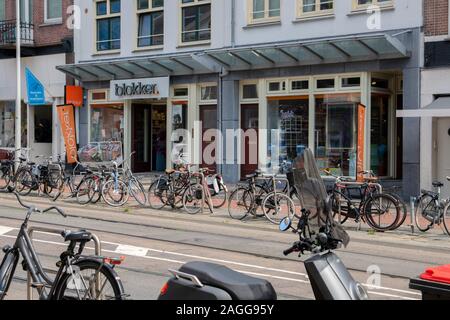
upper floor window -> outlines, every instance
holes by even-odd
[[[353,10],[365,9],[372,5],[374,5],[382,7],[388,7],[393,6],[393,1],[395,0],[352,0],[353,2]]]
[[[96,50],[101,51],[116,50],[120,49],[121,35],[121,20],[120,16],[121,10],[121,0],[102,0],[100,1],[96,0],[95,4],[96,6],[96,26],[97,30],[96,43]]]
[[[5,0],[0,0],[0,21],[5,20],[6,17],[5,12]]]
[[[55,23],[62,22],[62,0],[45,0],[44,5],[45,9],[44,7],[45,12],[44,21],[47,23]]]
[[[266,22],[279,21],[281,9],[280,4],[281,0],[248,0],[249,16],[249,22],[252,23]]]
[[[209,41],[211,38],[211,0],[181,0],[182,20],[181,42],[185,43],[203,41]]]
[[[332,13],[334,8],[334,1],[332,0],[299,0],[299,14],[298,14],[300,17],[305,16],[317,15],[328,14]]]
[[[141,48],[141,47],[145,47],[158,46],[163,45],[164,41],[164,0],[137,0],[138,24],[138,35],[137,46]]]

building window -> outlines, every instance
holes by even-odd
[[[90,142],[104,142],[108,141],[121,142],[123,143],[124,131],[124,110],[122,105],[101,106],[91,105],[91,127]]]
[[[97,51],[119,50],[121,45],[121,20],[120,16],[121,8],[121,0],[105,0],[103,1],[96,1],[96,20],[97,34],[96,47]]]
[[[34,112],[34,143],[52,143],[53,131],[52,106],[36,106]]]
[[[182,22],[181,43],[187,43],[205,41],[209,41],[211,38],[211,0],[181,0]]]
[[[318,79],[316,83],[316,88],[319,89],[334,89],[335,87],[335,79],[333,78],[329,79]]]
[[[62,22],[62,0],[45,0],[44,4],[45,8],[45,22],[48,23]]]
[[[389,142],[390,132],[390,111],[389,104],[390,96],[381,94],[373,94],[371,101],[371,155],[370,153],[371,161],[371,168],[377,176],[384,177],[388,177],[390,174],[390,168],[389,164],[390,154]]]
[[[359,77],[346,77],[341,79],[341,87],[344,88],[359,88],[361,84],[361,78]]]
[[[256,84],[245,84],[247,85],[243,85],[242,90],[243,99],[245,100],[254,99],[258,99],[258,88]]]
[[[5,148],[15,148],[15,101],[2,101],[0,104],[0,147]],[[21,139],[23,148],[27,146],[27,106],[22,103],[21,113],[22,125],[22,137]]]
[[[5,0],[0,0],[0,21],[6,20],[5,19],[6,15],[5,14]]]
[[[204,86],[202,87],[201,88],[201,100],[204,101],[208,101],[217,100],[217,86]]]
[[[295,80],[291,82],[291,91],[295,91],[308,90],[309,88],[309,80]]]
[[[335,174],[341,176],[356,177],[356,173],[357,132],[357,105],[360,101],[360,94],[327,94],[325,95],[316,95],[315,100],[316,107],[315,110],[315,153],[318,166],[320,170],[328,168]]]
[[[248,0],[249,18],[249,24],[256,23],[260,23],[278,21],[280,20],[281,7],[280,6],[281,0]]]
[[[328,14],[332,13],[334,8],[334,1],[332,0],[299,0],[299,15],[300,17],[305,16]]]
[[[142,47],[157,46],[163,45],[164,41],[164,0],[137,0],[138,23],[138,47]]]
[[[352,0],[353,2],[353,10],[362,10],[366,9],[370,6],[373,5],[381,7],[392,7],[393,5],[393,0]]]
[[[182,88],[175,88],[174,91],[174,97],[180,98],[181,97],[188,97],[189,93],[189,89],[184,87]]]
[[[307,96],[303,98],[291,100],[270,100],[268,104],[268,134],[269,148],[268,152],[270,159],[272,170],[277,173],[277,167],[284,162],[290,164],[294,163],[297,156],[301,154],[303,150],[309,146],[309,100]]]

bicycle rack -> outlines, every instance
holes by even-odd
[[[417,200],[417,198],[415,197],[411,197],[410,200],[410,208],[411,206],[410,213],[410,220],[411,224],[410,225],[412,233],[413,234],[415,234],[415,204]]]
[[[28,231],[28,235],[32,241],[34,232],[40,232],[52,234],[61,235],[65,230],[41,227],[30,227]],[[27,300],[33,300],[33,295],[32,280],[31,276],[29,272],[27,272]],[[97,235],[92,234],[94,245],[95,243],[94,250],[96,256],[101,256],[101,243]],[[43,268],[44,272],[56,275],[57,271],[47,268]],[[100,285],[97,283],[96,291]]]

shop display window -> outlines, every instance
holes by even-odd
[[[272,170],[278,171],[274,166],[286,164],[291,165],[296,158],[309,144],[309,101],[306,96],[304,99],[288,100],[281,100],[269,101],[268,110],[268,128],[270,129],[268,133],[269,149],[268,151],[271,163]],[[273,158],[276,157],[278,152],[278,159]]]
[[[344,94],[342,95],[328,95],[316,96],[315,133],[315,152],[318,165],[320,170],[327,168],[337,175],[355,177],[356,173],[357,132],[357,106],[360,101],[360,94]]]
[[[91,142],[96,142],[115,141],[123,143],[124,133],[124,110],[122,105],[118,106],[99,106],[91,105]]]
[[[5,148],[15,148],[15,101],[7,101],[5,102],[0,102],[0,147]],[[22,114],[22,147],[27,147],[27,106],[23,103],[21,108]]]
[[[385,177],[389,176],[389,155],[390,151],[389,147],[389,129],[390,125],[389,116],[389,95],[383,95],[375,94],[372,95],[371,124],[371,146],[370,150],[371,154],[371,168],[377,176]]]

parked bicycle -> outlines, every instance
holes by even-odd
[[[421,195],[417,200],[415,204],[416,209],[415,214],[415,222],[418,229],[422,232],[426,232],[438,225],[439,226],[443,225],[446,233],[450,236],[450,199],[442,199],[441,194],[441,188],[445,185],[442,183],[437,181],[432,184],[437,190],[437,192],[422,190]],[[446,177],[448,181],[450,181],[450,177]]]
[[[60,255],[60,260],[57,264],[59,269],[53,280],[44,270],[28,233],[28,223],[33,214],[55,211],[66,218],[66,214],[62,210],[56,207],[51,207],[43,210],[24,204],[18,193],[12,190],[21,206],[27,209],[27,213],[14,245],[2,248],[5,255],[0,266],[0,300],[4,299],[8,292],[20,258],[23,258],[22,268],[31,275],[33,282],[32,286],[38,291],[40,300],[123,300],[125,296],[123,286],[120,279],[114,270],[114,266],[120,263],[120,259],[83,255],[86,244],[92,240],[92,234],[84,230],[74,232],[66,230],[61,235],[69,244],[67,250]]]
[[[393,196],[379,192],[376,185],[371,183],[356,183],[350,179],[334,175],[328,170],[323,171],[328,175],[334,177],[336,181],[330,193],[333,213],[335,218],[340,218],[343,225],[349,218],[354,219],[356,223],[365,222],[373,229],[379,231],[390,231],[397,227],[401,217],[401,210],[396,199]],[[356,194],[351,192],[356,190]]]

